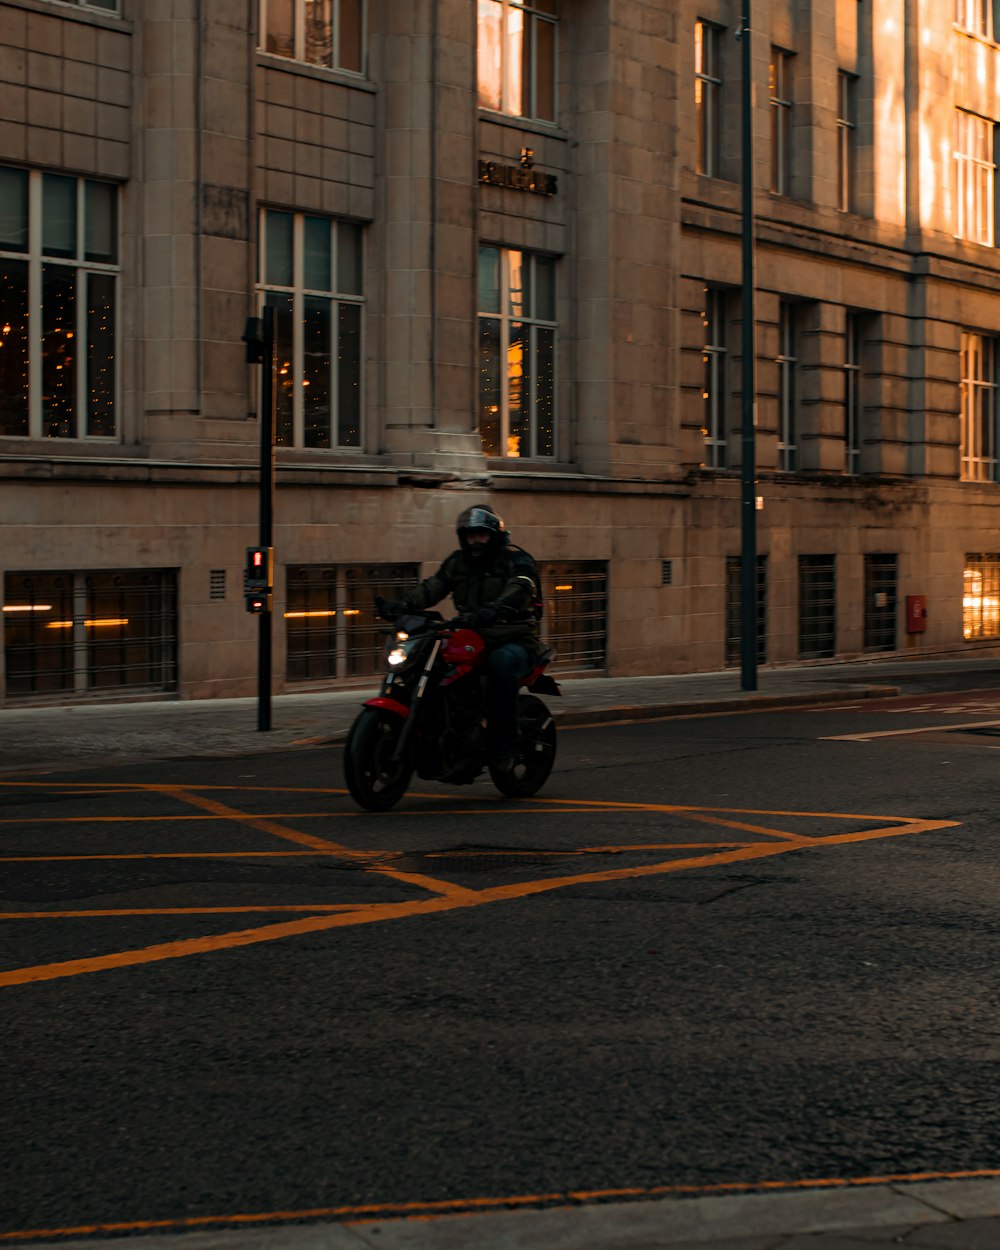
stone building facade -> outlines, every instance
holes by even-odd
[[[740,0],[3,0],[0,4],[0,575],[3,579],[3,702],[254,693],[256,622],[243,610],[243,551],[257,541],[259,369],[245,363],[243,321],[269,304],[277,322],[274,689],[318,689],[371,678],[379,654],[370,599],[433,569],[452,545],[454,516],[471,502],[489,501],[543,567],[547,626],[564,671],[622,675],[717,669],[738,662],[740,514]],[[759,654],[765,663],[889,653],[963,652],[1000,644],[1000,559],[997,355],[1000,346],[994,138],[1000,115],[1000,53],[990,0],[754,0]]]

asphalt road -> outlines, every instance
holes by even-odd
[[[694,718],[563,732],[557,769],[540,802],[502,802],[486,782],[462,790],[424,785],[390,815],[358,814],[341,788],[338,749],[234,760],[185,760],[0,782],[0,1123],[0,1234],[79,1228],[271,1212],[392,1213],[588,1195],[996,1168],[997,1156],[1000,831],[995,815],[1000,693],[965,692],[823,710]]]

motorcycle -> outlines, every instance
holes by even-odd
[[[409,612],[396,620],[386,645],[387,670],[378,696],[366,701],[351,728],[344,748],[344,772],[349,791],[359,806],[372,811],[388,811],[404,796],[414,772],[422,779],[462,785],[472,783],[486,768],[499,792],[510,797],[529,797],[541,789],[551,773],[557,751],[555,722],[539,694],[559,695],[559,686],[545,671],[555,652],[547,647],[530,673],[522,679],[523,692],[518,694],[518,743],[512,767],[503,770],[490,755],[486,705],[486,646],[480,634],[459,619],[446,622],[437,611]]]

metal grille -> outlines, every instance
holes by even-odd
[[[835,555],[804,555],[799,557],[799,654],[802,659],[831,657],[835,654],[836,634]]]
[[[226,569],[210,570],[209,581],[209,600],[224,600],[226,597]]]
[[[380,674],[385,639],[374,613],[373,601],[376,595],[394,599],[418,582],[418,564],[366,566],[290,566],[287,571],[285,619],[287,656],[286,669],[288,681],[312,681]]]
[[[864,564],[864,649],[872,651],[891,651],[896,650],[898,558],[896,554],[880,554],[866,554]]]
[[[7,695],[14,697],[81,694],[107,690],[174,690],[177,683],[177,578],[174,570],[123,570],[82,573],[12,573],[5,576],[4,635]]]
[[[726,610],[725,665],[730,666],[740,665],[742,658],[741,646],[742,632],[742,583],[741,579],[742,561],[741,557],[727,557],[726,562]],[[767,650],[766,619],[766,556],[758,556],[756,579],[756,657],[758,663],[766,663]]]
[[[672,564],[671,560],[663,560],[661,563],[661,585],[667,586],[672,584]]]
[[[557,650],[552,667],[563,671],[592,670],[605,668],[607,653],[607,564],[599,561],[548,563],[540,565],[545,612],[542,624],[544,638]]]

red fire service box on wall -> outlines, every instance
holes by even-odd
[[[907,595],[905,599],[906,625],[906,632],[912,634],[926,631],[927,623],[927,595],[920,594],[918,595]]]

